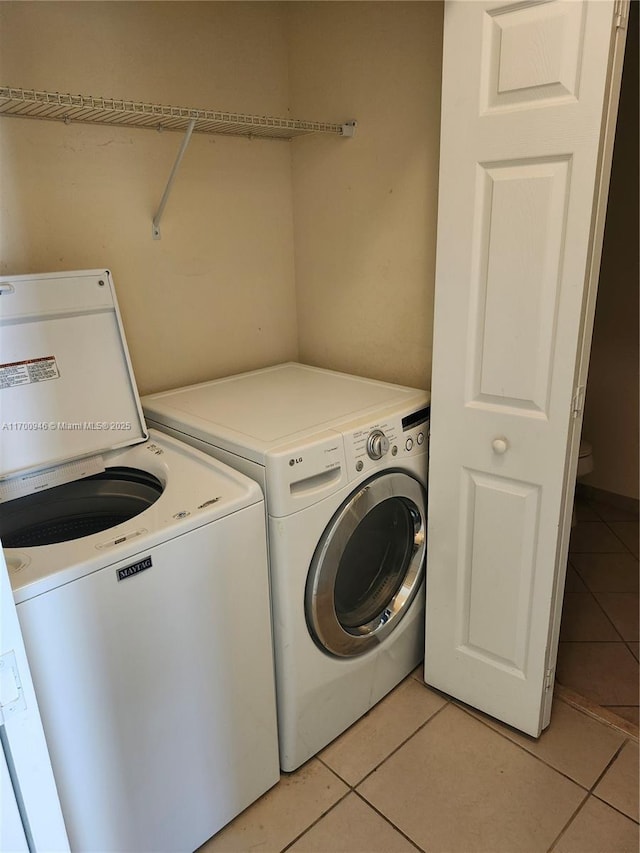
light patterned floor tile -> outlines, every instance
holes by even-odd
[[[545,762],[588,789],[593,785],[625,740],[625,736],[611,727],[584,714],[564,702],[555,700],[553,705],[550,725],[536,740],[479,712],[470,712],[488,725]]]
[[[639,845],[639,829],[638,825],[594,797],[590,797],[573,821],[553,848],[553,853],[638,853]]]
[[[582,554],[571,554],[570,561],[591,592],[638,592],[640,584],[640,576],[638,560],[629,553],[603,554]]]
[[[316,759],[312,759],[296,772],[282,777],[279,783],[200,848],[200,853],[246,853],[253,850],[263,853],[278,853],[294,840],[348,792],[348,787]]]
[[[562,614],[560,639],[564,641],[618,641],[622,638],[594,597],[590,592],[566,592],[564,597]]]
[[[533,851],[546,851],[578,807],[584,796],[584,790],[460,709],[450,704],[431,720],[359,786],[358,791],[378,810],[425,851],[455,853]]]
[[[560,642],[559,647],[556,674],[556,681],[601,705],[638,705],[638,662],[624,643],[602,642],[598,643],[586,642]]]
[[[603,553],[624,552],[626,548],[620,540],[604,522],[580,522],[571,530],[570,553],[592,553],[599,552]]]
[[[354,786],[386,758],[436,712],[446,704],[446,700],[414,679],[409,677],[362,718],[320,753],[318,757],[349,785]]]
[[[310,829],[286,852],[289,853],[365,853],[416,853],[416,847],[404,837],[356,794],[352,792]]]
[[[639,791],[639,773],[638,769],[639,759],[638,743],[629,740],[624,746],[615,761],[594,790],[594,794],[636,821],[639,819],[639,807],[638,803]]]
[[[624,640],[633,641],[638,641],[639,633],[639,615],[638,610],[640,601],[638,593],[601,592],[595,594],[596,599]]]

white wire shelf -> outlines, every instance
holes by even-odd
[[[186,131],[193,120],[193,132],[276,139],[287,139],[314,133],[326,133],[352,137],[355,123],[338,124],[242,114],[238,113],[187,108],[81,95],[62,94],[37,90],[8,87],[0,87],[0,116],[84,123],[174,131]]]

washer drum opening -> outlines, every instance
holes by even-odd
[[[142,513],[156,502],[163,492],[163,484],[149,472],[127,467],[112,467],[98,474],[19,498],[0,505],[0,536],[4,548],[21,548],[53,544],[82,538],[116,526]]]
[[[424,487],[410,475],[397,471],[388,471],[369,480],[343,503],[328,525],[316,549],[307,579],[305,594],[305,611],[308,627],[315,642],[324,650],[337,657],[353,657],[365,652],[384,640],[407,612],[423,579],[426,542],[426,497]]]

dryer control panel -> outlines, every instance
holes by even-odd
[[[396,461],[400,465],[403,458],[426,452],[428,448],[430,409],[428,405],[404,416],[395,414],[373,423],[369,422],[344,434],[345,454],[350,477],[377,470],[381,466],[388,467],[393,466]]]

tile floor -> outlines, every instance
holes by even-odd
[[[581,499],[576,502],[577,524],[572,530],[556,676],[558,682],[637,726],[639,719],[639,617],[638,515],[600,501]]]
[[[282,775],[281,782],[202,847],[199,853],[282,853],[398,853],[422,851],[433,853],[546,853],[639,853],[638,741],[556,698],[550,728],[537,740],[527,737],[426,687],[417,670],[356,724],[296,772]]]
[[[407,852],[444,853],[638,853],[640,842],[638,803],[638,741],[633,726],[618,729],[556,697],[550,727],[535,741],[425,686],[418,669],[363,718],[295,773],[283,774],[279,783],[201,848],[199,853],[402,853]],[[634,723],[638,718],[638,521],[606,505],[581,502],[571,544],[558,666],[558,681]]]

